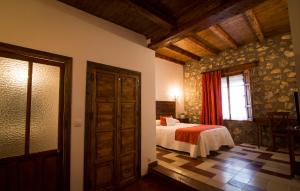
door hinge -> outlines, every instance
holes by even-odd
[[[89,119],[92,120],[93,120],[93,112],[90,112],[89,115]]]
[[[139,86],[140,85],[140,81],[138,79],[137,81],[137,85]]]

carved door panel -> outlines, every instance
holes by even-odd
[[[121,187],[125,183],[132,181],[137,178],[138,172],[138,139],[138,122],[139,118],[138,113],[138,92],[139,80],[137,76],[131,75],[120,75],[119,86],[120,107],[119,111],[120,115],[120,121],[118,135],[119,139],[118,143],[119,149],[118,157],[119,155],[119,178]]]
[[[91,112],[89,116],[90,118],[87,124],[86,141],[87,141],[86,148],[87,151],[85,169],[85,184],[85,190],[116,190],[140,177],[140,92],[139,81],[140,75],[131,74],[127,70],[112,68],[98,64],[96,65],[88,66],[88,75],[91,74],[92,80],[88,80],[87,89],[87,111]]]
[[[98,70],[94,71],[93,98],[92,111],[93,109],[93,120],[91,128],[91,151],[90,155],[91,159],[91,167],[90,165],[91,173],[91,177],[93,184],[93,190],[103,190],[101,189],[109,190],[113,189],[113,186],[116,180],[114,179],[115,175],[116,159],[116,143],[117,110],[117,83],[118,78],[117,74],[110,72],[106,72]]]

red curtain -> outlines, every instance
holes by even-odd
[[[221,85],[221,71],[215,71],[211,72],[205,73],[202,76],[202,108],[200,120],[202,125],[203,124],[218,125],[222,125],[223,123],[222,108]]]

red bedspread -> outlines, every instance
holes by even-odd
[[[200,125],[198,126],[197,126],[181,128],[176,129],[175,134],[175,139],[176,141],[180,141],[189,143],[193,144],[197,144],[198,138],[201,132],[207,130],[221,127],[222,126],[210,125]]]

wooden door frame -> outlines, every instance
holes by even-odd
[[[88,159],[90,151],[90,135],[91,123],[92,117],[91,119],[92,105],[92,85],[93,75],[92,71],[95,69],[101,69],[106,71],[110,71],[117,72],[125,74],[131,74],[139,76],[139,81],[140,79],[138,90],[138,105],[139,103],[138,111],[139,115],[138,126],[138,149],[137,147],[138,155],[138,178],[142,177],[141,176],[141,73],[139,72],[121,68],[116,67],[103,64],[91,61],[87,61],[86,85],[86,100],[85,107],[85,125],[84,148],[84,190],[87,191],[89,190],[89,184],[90,186],[89,177]]]
[[[53,65],[54,62],[58,66],[63,66],[64,70],[62,82],[63,84],[63,102],[64,104],[62,110],[62,115],[63,119],[62,123],[63,139],[62,145],[63,149],[62,155],[63,169],[62,168],[63,173],[62,178],[63,176],[63,191],[70,191],[70,147],[71,125],[71,104],[72,82],[72,58],[60,55],[42,51],[32,49],[0,42],[0,51],[4,54],[17,59],[29,59],[35,61],[39,63],[47,64],[47,61]]]

